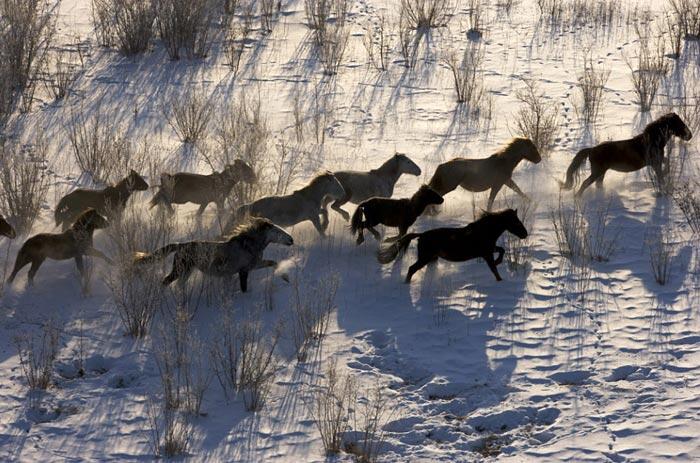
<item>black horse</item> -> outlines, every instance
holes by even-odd
[[[601,187],[607,170],[612,170],[622,172],[634,172],[648,165],[654,169],[658,178],[662,178],[662,167],[664,160],[664,150],[667,143],[674,135],[686,141],[690,140],[693,136],[691,131],[677,114],[669,113],[648,124],[642,133],[630,139],[604,142],[594,147],[580,150],[575,156],[567,170],[566,181],[562,184],[562,188],[567,190],[573,187],[577,172],[582,166],[586,159],[590,161],[591,175],[583,181],[577,193],[579,195],[594,182]]]
[[[464,227],[456,228],[439,228],[420,233],[409,233],[390,246],[379,251],[378,259],[382,263],[389,263],[406,250],[412,240],[418,237],[418,260],[410,266],[405,282],[409,283],[414,273],[429,264],[435,262],[439,258],[455,262],[460,262],[480,257],[484,259],[498,281],[502,280],[496,267],[502,262],[505,251],[503,247],[497,246],[496,242],[502,233],[507,230],[521,239],[528,237],[528,232],[517,216],[517,210],[509,209],[494,213],[486,212],[476,221]],[[498,257],[494,259],[494,252],[498,252]]]

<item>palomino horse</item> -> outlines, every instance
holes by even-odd
[[[333,173],[327,172],[316,177],[306,186],[288,195],[280,196],[269,196],[240,207],[227,223],[223,230],[228,230],[235,223],[239,222],[247,215],[254,217],[265,217],[281,227],[289,227],[308,220],[312,222],[317,231],[323,236],[326,228],[321,223],[328,223],[327,210],[323,208],[323,200],[328,197],[334,199],[344,197],[345,191]]]
[[[62,197],[57,204],[54,215],[56,226],[61,225],[63,232],[73,223],[82,212],[89,208],[93,208],[100,214],[109,217],[122,211],[131,195],[135,191],[144,191],[148,189],[148,183],[136,172],[132,169],[129,174],[114,186],[109,186],[103,189],[94,190],[88,189],[77,189]]]
[[[14,239],[16,236],[16,232],[12,226],[8,223],[4,217],[0,216],[0,236],[4,236],[9,238],[10,239]]]
[[[333,172],[345,190],[345,195],[335,200],[331,206],[335,210],[347,221],[350,220],[350,215],[340,207],[348,202],[357,204],[372,197],[391,197],[396,183],[402,174],[408,174],[416,176],[421,175],[421,168],[405,155],[397,153],[379,167],[368,172],[352,171],[339,171]],[[324,230],[329,224],[325,221]]]
[[[289,246],[293,244],[293,238],[285,231],[268,220],[260,218],[252,218],[249,223],[239,226],[226,241],[193,241],[182,243],[172,243],[152,253],[136,253],[135,264],[145,264],[160,260],[175,252],[172,270],[163,280],[163,285],[168,285],[177,280],[185,282],[195,268],[208,275],[220,277],[239,275],[241,291],[246,292],[248,273],[254,269],[277,266],[277,262],[263,259],[263,253],[268,244],[275,243]]]
[[[486,210],[491,210],[495,197],[504,185],[508,187],[524,198],[528,198],[511,178],[516,166],[524,159],[536,164],[542,160],[540,154],[532,141],[524,138],[515,138],[503,149],[487,158],[477,159],[456,158],[439,165],[428,185],[443,196],[459,186],[473,192],[479,192],[491,189]]]
[[[604,142],[594,147],[580,150],[576,155],[567,170],[566,180],[562,187],[567,190],[573,188],[577,172],[582,166],[586,159],[590,160],[591,170],[590,176],[583,181],[577,193],[579,195],[594,182],[600,187],[608,169],[620,172],[629,172],[636,171],[646,166],[651,166],[655,171],[658,179],[662,177],[662,165],[664,161],[664,149],[669,140],[674,136],[678,137],[685,141],[690,140],[693,136],[691,131],[677,114],[669,113],[648,124],[642,133],[630,139]]]
[[[14,268],[9,278],[9,283],[13,282],[18,272],[25,266],[31,263],[31,267],[28,274],[29,287],[33,285],[33,280],[35,275],[45,259],[61,260],[74,259],[82,280],[83,291],[87,290],[87,277],[84,272],[83,256],[91,256],[98,257],[111,264],[111,260],[93,247],[93,234],[96,229],[106,228],[109,224],[106,218],[93,209],[83,212],[69,229],[60,234],[44,233],[36,235],[28,239],[22,246],[17,256]]]
[[[455,262],[460,262],[480,257],[485,260],[497,281],[501,281],[497,266],[502,262],[505,251],[502,247],[496,246],[496,242],[504,231],[508,231],[521,239],[526,238],[529,234],[517,215],[517,210],[508,209],[503,211],[494,213],[486,212],[476,221],[464,227],[456,228],[439,228],[420,233],[411,233],[404,236],[388,247],[381,250],[378,255],[379,263],[389,263],[406,250],[412,240],[418,237],[418,257],[416,262],[410,266],[405,282],[409,283],[414,273],[429,264],[435,262],[439,258]],[[494,259],[494,252],[498,252],[498,257]]]
[[[357,241],[358,246],[364,241],[363,229],[368,229],[379,241],[379,233],[373,228],[379,224],[399,228],[398,236],[386,239],[394,240],[406,234],[409,228],[424,211],[427,206],[442,204],[443,200],[442,196],[426,185],[422,185],[416,193],[410,198],[395,199],[374,197],[360,203],[353,214],[351,222],[351,230],[353,234],[358,234]]]
[[[171,204],[184,204],[190,202],[200,205],[197,214],[201,215],[209,204],[214,202],[219,213],[223,212],[224,202],[234,186],[241,181],[250,184],[257,182],[257,178],[254,171],[248,164],[241,160],[235,160],[233,164],[226,165],[223,171],[205,175],[190,173],[162,174],[160,188],[149,203],[151,208],[157,205],[164,205],[171,213],[175,212]]]

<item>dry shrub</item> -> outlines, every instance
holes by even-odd
[[[207,56],[211,46],[212,25],[217,11],[216,0],[154,0],[155,18],[159,34],[165,45],[170,59],[178,61],[181,57],[181,52],[183,49],[187,58],[202,58]]]
[[[50,185],[50,180],[46,171],[47,167],[46,146],[40,141],[37,145],[21,147],[11,144],[4,144],[0,146],[0,212],[14,227],[18,235],[24,235],[29,233],[39,214]]]
[[[532,254],[531,249],[531,232],[525,239],[521,239],[510,233],[502,235],[504,237],[505,261],[510,271],[517,273],[525,270],[530,263]],[[534,208],[533,203],[528,201],[523,203],[517,208],[519,218],[527,230],[532,230]],[[513,208],[511,204],[508,208]]]
[[[679,28],[683,33],[685,35],[686,39],[691,38],[695,39],[700,38],[700,0],[669,0],[669,5],[673,15]]]
[[[350,2],[346,0],[305,0],[305,9],[307,24],[314,32],[314,41],[318,56],[323,68],[324,74],[329,75],[336,75],[346,50],[349,37],[349,31],[346,27],[346,21]]]
[[[344,433],[349,429],[350,415],[351,408],[355,405],[355,401],[357,394],[357,384],[353,378],[338,372],[336,360],[334,358],[329,365],[318,389],[313,392],[308,408],[319,432],[326,454],[331,455],[338,454],[343,448]]]
[[[94,27],[101,45],[108,46],[116,45],[122,54],[129,56],[135,55],[148,50],[153,35],[155,15],[154,6],[150,0],[92,0],[92,15]]]
[[[60,49],[49,58],[48,71],[47,79],[45,83],[48,90],[56,100],[61,100],[67,97],[71,88],[78,78],[83,69],[84,64],[80,44],[76,43],[76,50],[78,57],[77,63],[73,57],[76,53],[70,50],[64,49]]]
[[[401,16],[404,17],[412,29],[422,29],[443,27],[446,26],[455,8],[452,0],[401,0],[400,11]]]
[[[650,111],[659,88],[669,68],[665,55],[665,45],[662,39],[652,40],[650,31],[646,28],[637,27],[637,33],[639,40],[639,48],[635,64],[628,60],[626,61],[631,71],[631,75],[634,91],[637,96],[641,111],[646,112]]]
[[[276,371],[277,365],[277,360],[274,352],[281,333],[280,327],[275,328],[272,333],[265,333],[261,322],[257,319],[251,319],[241,322],[239,336],[240,341],[239,372],[239,390],[242,394],[245,407],[247,411],[258,411],[262,409],[269,395]]]
[[[622,11],[622,2],[619,0],[536,0],[541,17],[546,17],[550,25],[559,28],[566,28],[570,29],[588,27],[595,31],[599,29],[612,26],[615,22],[615,20],[620,18]]]
[[[448,53],[444,61],[451,72],[453,77],[454,88],[457,96],[457,102],[461,104],[465,104],[469,109],[471,113],[479,114],[484,92],[482,69],[481,70],[484,56],[484,51],[480,42],[469,42],[461,56],[454,50]]]
[[[530,139],[536,146],[539,152],[543,154],[548,154],[553,145],[559,129],[558,124],[558,108],[556,103],[548,101],[543,92],[540,91],[535,81],[529,80],[525,80],[525,88],[516,93],[516,97],[520,101],[521,106],[515,116],[516,120],[515,122],[518,135]]]
[[[378,461],[385,444],[385,435],[384,426],[392,414],[388,398],[380,385],[376,385],[368,393],[366,397],[356,400],[357,404],[354,408],[352,416],[354,439],[345,443],[345,450],[355,455],[358,461],[362,463],[372,463]]]
[[[587,224],[579,200],[575,199],[572,204],[574,206],[570,209],[565,206],[562,196],[560,195],[557,207],[550,211],[550,218],[553,225],[556,240],[560,255],[575,259],[587,256],[586,232]]]
[[[110,291],[113,303],[128,334],[134,338],[144,337],[149,333],[151,324],[158,311],[163,308],[165,296],[160,276],[151,269],[133,266],[134,252],[157,249],[171,241],[174,227],[173,218],[164,211],[158,209],[154,217],[130,202],[122,213],[112,220],[110,226],[106,231],[111,241],[109,246],[114,263],[105,278],[105,282]]]
[[[239,384],[239,371],[240,349],[239,328],[237,324],[229,310],[224,309],[224,312],[214,328],[214,336],[211,344],[209,348],[210,353],[211,365],[217,379],[223,390],[227,400],[232,400],[237,392]]]
[[[43,0],[1,0],[0,5],[0,129],[4,126],[7,119],[12,113],[21,96],[22,110],[27,112],[31,108],[36,83],[45,66],[45,59],[55,32],[55,19],[52,13],[53,3]]]
[[[375,24],[371,23],[367,28],[366,33],[363,38],[363,44],[367,53],[369,62],[377,71],[384,71],[388,70],[390,50],[389,39],[392,34],[389,23],[384,15],[380,15]]]
[[[678,184],[682,182],[683,175],[687,170],[689,154],[689,146],[683,143],[678,143],[672,139],[666,146],[664,158],[660,159],[653,157],[647,160],[647,164],[646,175],[655,191],[658,196],[672,196]]]
[[[665,285],[669,280],[671,274],[673,258],[676,250],[676,245],[672,235],[666,226],[659,226],[648,232],[645,242],[649,255],[649,260],[652,273],[656,282],[661,285]]]
[[[580,122],[586,126],[594,125],[598,118],[603,102],[603,91],[610,75],[610,69],[599,69],[594,66],[592,60],[587,59],[584,63],[584,69],[577,77],[578,98],[574,100],[574,107]]]
[[[259,0],[260,10],[260,18],[261,28],[264,33],[271,33],[273,29],[274,24],[274,20],[277,12],[279,12],[279,7],[281,6],[281,2],[278,0]]]
[[[293,298],[291,302],[292,309],[291,332],[296,350],[297,360],[302,363],[307,360],[309,350],[315,345],[319,346],[328,329],[331,314],[335,308],[335,295],[337,291],[340,279],[336,273],[329,276],[320,278],[316,283],[303,285],[298,276],[293,282]]]
[[[414,33],[410,21],[406,15],[405,11],[401,9],[398,22],[398,28],[399,50],[404,62],[404,66],[407,68],[413,68],[415,64],[417,44],[417,40],[414,36]]]
[[[688,183],[684,183],[675,189],[673,197],[676,204],[682,212],[690,229],[696,237],[700,237],[700,198],[694,188]]]
[[[156,403],[154,400],[149,403],[147,407],[149,430],[149,441],[153,454],[159,458],[164,457],[169,459],[178,456],[186,454],[190,446],[193,435],[193,427],[186,415],[175,409],[164,406],[163,402]]]
[[[58,353],[60,332],[58,328],[52,320],[50,320],[41,324],[41,331],[38,335],[35,333],[22,333],[15,336],[14,341],[18,354],[22,372],[30,388],[45,390],[50,386],[53,372],[53,366]]]
[[[183,98],[172,101],[166,113],[168,121],[171,126],[179,138],[182,143],[196,143],[205,135],[207,127],[213,114],[213,107],[209,98],[198,92],[192,92]]]

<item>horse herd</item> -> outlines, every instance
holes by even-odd
[[[178,280],[184,282],[195,268],[208,275],[223,277],[238,274],[242,291],[246,292],[248,273],[254,269],[277,266],[277,262],[263,258],[264,249],[271,242],[291,246],[294,238],[282,229],[309,220],[321,236],[329,225],[328,205],[348,221],[359,246],[364,240],[364,230],[368,230],[378,241],[381,234],[374,228],[379,224],[398,228],[398,235],[386,239],[378,254],[379,263],[394,261],[416,238],[418,254],[406,277],[408,283],[416,271],[440,258],[456,262],[482,257],[498,281],[502,280],[496,267],[502,262],[505,250],[495,243],[506,230],[523,240],[529,234],[513,209],[491,212],[494,200],[504,185],[528,199],[512,179],[513,171],[523,158],[537,165],[542,159],[533,141],[517,137],[497,153],[482,159],[455,158],[438,166],[430,181],[409,198],[391,199],[396,182],[404,174],[419,176],[422,170],[404,154],[395,154],[378,168],[366,172],[354,171],[327,172],[315,177],[304,187],[288,195],[265,197],[241,206],[229,213],[223,229],[230,235],[220,241],[194,241],[169,244],[152,252],[137,252],[132,265],[141,266],[163,259],[174,252],[172,270],[162,281],[166,286]],[[148,183],[134,170],[116,185],[99,190],[77,189],[60,199],[55,210],[55,224],[63,229],[63,233],[43,233],[30,237],[19,250],[9,281],[13,282],[19,270],[31,263],[28,275],[29,286],[45,259],[61,260],[74,259],[84,286],[87,282],[83,262],[83,256],[99,257],[109,263],[110,259],[92,246],[94,231],[109,226],[109,220],[119,215],[133,192],[148,190]],[[569,166],[562,188],[571,190],[576,180],[578,171],[587,158],[591,165],[591,175],[581,183],[577,196],[594,182],[600,187],[607,171],[632,172],[647,166],[662,174],[665,146],[673,136],[689,141],[693,134],[677,114],[669,113],[648,124],[640,134],[630,139],[606,142],[578,152]],[[214,201],[220,214],[224,213],[225,201],[236,184],[258,182],[253,169],[243,161],[237,160],[220,171],[205,175],[189,173],[162,174],[160,187],[150,202],[151,207],[164,207],[174,213],[173,204],[195,203],[199,205],[198,216]],[[486,211],[474,222],[459,228],[439,228],[419,233],[408,233],[409,229],[428,206],[442,204],[444,195],[458,187],[475,192],[490,190]],[[17,235],[8,222],[0,217],[0,234],[12,239]],[[341,207],[349,202],[358,205],[352,217]]]

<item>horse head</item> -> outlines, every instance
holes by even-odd
[[[95,209],[89,208],[82,213],[75,221],[72,228],[77,229],[85,229],[89,228],[96,229],[100,229],[107,228],[109,224],[108,220],[103,216],[98,213]]]
[[[409,157],[403,154],[396,153],[393,158],[397,165],[399,172],[416,176],[420,176],[422,172],[419,166],[412,161]]]
[[[524,138],[516,138],[511,145],[512,147],[517,149],[523,158],[535,164],[536,164],[542,161],[541,155],[535,144],[530,139]]]
[[[232,165],[228,164],[224,170],[232,176],[232,177],[237,178],[248,184],[252,184],[257,183],[257,176],[255,172],[251,166],[247,163],[237,158]]]
[[[6,221],[4,217],[0,216],[0,236],[5,236],[9,238],[10,239],[14,239],[16,236],[16,232],[12,226]]]
[[[131,191],[146,191],[149,187],[148,183],[134,170],[132,169],[127,177],[127,183]]]
[[[426,205],[436,205],[444,203],[444,198],[438,193],[427,185],[422,185],[419,189],[414,195],[415,200],[422,203]]]
[[[506,220],[506,229],[511,233],[518,237],[518,238],[523,239],[528,236],[528,232],[524,225],[520,220],[517,215],[517,209],[508,209],[502,213],[502,214]]]
[[[264,231],[267,243],[275,243],[290,246],[294,244],[292,236],[280,227],[276,225],[270,221],[266,219],[254,219],[262,222],[260,225]]]
[[[693,136],[692,132],[677,113],[670,113],[663,117],[668,118],[668,126],[672,133],[676,136],[680,138],[685,141],[689,141]]]

